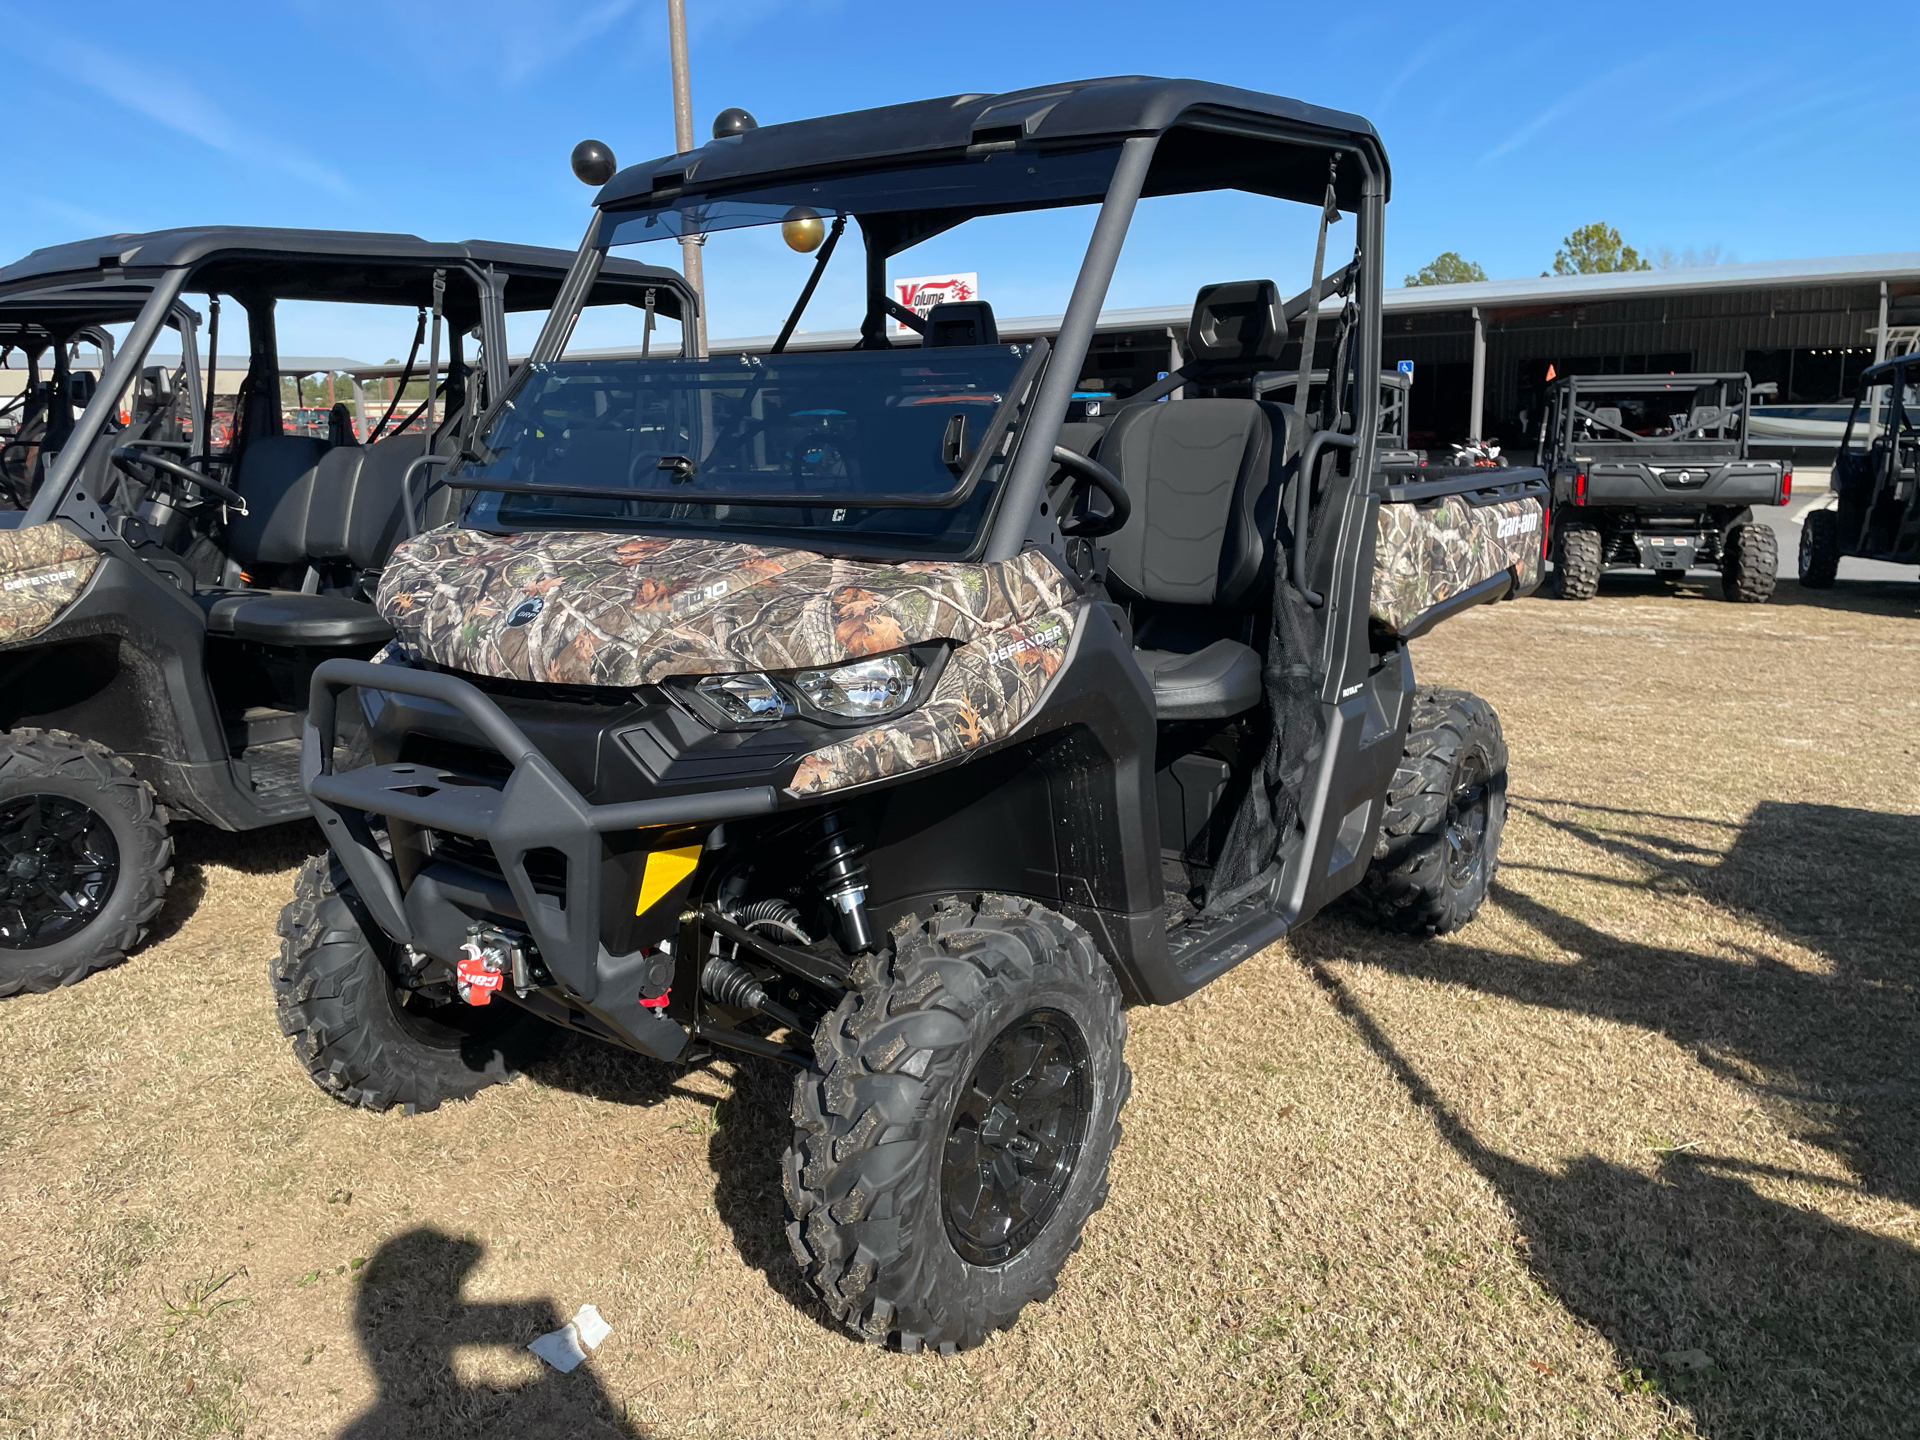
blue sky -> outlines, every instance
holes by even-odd
[[[1920,249],[1920,88],[1895,60],[1909,33],[1876,37],[1874,10],[1829,11],[1762,0],[1731,6],[1343,6],[1235,3],[977,3],[949,9],[845,0],[688,0],[697,131],[726,105],[745,105],[762,123],[934,95],[1119,73],[1187,75],[1292,95],[1366,115],[1383,133],[1396,179],[1388,217],[1388,283],[1449,248],[1480,262],[1493,277],[1539,274],[1570,228],[1604,219],[1644,252],[1712,248],[1740,261]],[[207,223],[320,226],[574,246],[586,224],[588,194],[566,168],[572,143],[596,135],[630,163],[673,149],[663,0],[591,0],[578,4],[234,5],[67,11],[0,3],[12,55],[13,113],[26,119],[0,224],[0,254],[95,234]],[[1260,274],[1304,283],[1312,236],[1298,208],[1237,195],[1145,205],[1108,303],[1176,303],[1207,281]],[[972,268],[1003,315],[1061,309],[1091,214],[1079,211],[967,226],[901,259],[900,274]],[[808,265],[762,231],[715,238],[707,253],[713,334],[756,334],[775,328]],[[282,350],[379,358],[403,346],[411,327],[305,312],[284,317]],[[853,253],[839,261],[806,318],[808,329],[853,323],[858,307]]]

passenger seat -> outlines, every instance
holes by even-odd
[[[1260,658],[1247,644],[1218,634],[1236,621],[1267,580],[1278,488],[1274,471],[1285,421],[1276,408],[1243,399],[1195,399],[1143,404],[1123,409],[1100,446],[1100,459],[1123,483],[1133,504],[1129,522],[1107,539],[1110,581],[1119,597],[1136,601],[1136,633],[1155,643],[1134,652],[1151,685],[1159,719],[1230,718],[1260,703],[1263,693]]]

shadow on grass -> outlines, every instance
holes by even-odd
[[[1296,952],[1452,1145],[1500,1190],[1531,1242],[1529,1259],[1538,1277],[1668,1393],[1687,1402],[1708,1435],[1911,1434],[1913,1396],[1920,1393],[1920,1250],[1756,1194],[1752,1178],[1796,1179],[1920,1205],[1920,966],[1913,949],[1920,907],[1906,864],[1920,847],[1920,817],[1810,804],[1761,803],[1741,825],[1516,795],[1513,811],[1624,863],[1631,876],[1511,864],[1503,872],[1555,874],[1598,885],[1631,887],[1745,912],[1763,927],[1821,955],[1826,971],[1799,969],[1747,947],[1720,955],[1623,939],[1504,884],[1494,886],[1494,903],[1550,940],[1567,958],[1556,962],[1458,944],[1427,944],[1329,923],[1295,937]],[[1330,965],[1349,957],[1398,973],[1655,1031],[1692,1050],[1702,1065],[1743,1086],[1806,1141],[1838,1157],[1861,1178],[1857,1185],[1698,1152],[1667,1152],[1654,1176],[1586,1155],[1554,1174],[1483,1145],[1352,998]],[[1735,832],[1724,852],[1675,831]]]
[[[565,1375],[545,1367],[539,1378],[517,1385],[464,1384],[453,1371],[453,1353],[457,1347],[499,1347],[517,1351],[542,1334],[558,1329],[566,1320],[549,1297],[509,1302],[473,1302],[464,1298],[465,1283],[484,1253],[478,1241],[420,1227],[384,1241],[360,1274],[355,1301],[355,1330],[380,1388],[374,1404],[339,1432],[336,1440],[423,1440],[427,1437],[478,1435],[624,1437],[636,1434],[603,1389],[589,1362]]]
[[[1451,1111],[1323,962],[1312,959],[1309,969],[1366,1042],[1462,1157],[1497,1188],[1518,1220],[1530,1269],[1567,1307],[1611,1341],[1628,1365],[1622,1388],[1659,1393],[1688,1405],[1701,1432],[1714,1437],[1910,1434],[1920,1372],[1920,1250],[1760,1196],[1740,1177],[1749,1170],[1739,1161],[1694,1153],[1669,1153],[1654,1176],[1585,1155],[1555,1174],[1489,1148]]]
[[[1811,608],[1912,619],[1920,612],[1920,573],[1912,580],[1840,579],[1828,590],[1804,588],[1795,579],[1781,578],[1767,604],[1782,608]],[[1693,571],[1678,579],[1664,579],[1649,572],[1604,572],[1596,599],[1578,602],[1563,601],[1553,593],[1551,575],[1531,599],[1538,603],[1604,605],[1608,600],[1665,599],[1727,605],[1719,575],[1710,571]]]
[[[1767,929],[1826,957],[1826,973],[1809,972],[1749,950],[1726,956],[1624,940],[1498,883],[1494,901],[1576,958],[1563,964],[1467,947],[1369,938],[1369,960],[1391,970],[1656,1031],[1693,1050],[1702,1064],[1750,1088],[1782,1112],[1800,1138],[1834,1154],[1861,1176],[1868,1192],[1920,1205],[1920,960],[1913,947],[1920,930],[1920,892],[1905,874],[1907,859],[1920,851],[1920,816],[1767,801],[1756,807],[1723,855],[1665,832],[1662,823],[1675,817],[1515,796],[1513,811],[1640,869],[1644,879],[1538,867],[1583,882],[1699,897],[1749,914]],[[1298,942],[1310,953],[1326,946],[1309,931]]]
[[[713,1091],[686,1083],[699,1068],[658,1062],[585,1036],[563,1033],[543,1057],[526,1065],[526,1073],[538,1082],[613,1103],[653,1106],[677,1097],[709,1105],[708,1161],[714,1177],[714,1206],[744,1263],[762,1274],[772,1290],[824,1328],[843,1337],[845,1333],[803,1279],[785,1235],[786,1212],[782,1181],[783,1155],[792,1138],[791,1103],[795,1072],[773,1061],[722,1052],[733,1073],[708,1081],[725,1092],[716,1100]]]
[[[174,828],[174,875],[163,904],[141,945],[143,949],[173,937],[193,915],[206,896],[208,871],[217,866],[249,875],[264,875],[293,870],[307,857],[325,848],[324,841],[312,820],[301,820],[236,834],[198,823],[177,824]],[[285,899],[292,899],[292,885],[290,877]]]

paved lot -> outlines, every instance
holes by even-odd
[[[1797,559],[1802,519],[1809,511],[1829,505],[1828,471],[1824,468],[1808,468],[1795,471],[1794,495],[1787,507],[1766,507],[1759,512],[1779,538],[1779,576],[1788,578],[1797,576]],[[1844,581],[1914,581],[1920,578],[1920,570],[1913,566],[1898,566],[1855,558],[1844,558],[1839,562],[1838,577]]]

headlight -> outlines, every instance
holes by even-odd
[[[883,717],[901,708],[911,699],[918,667],[910,653],[898,652],[826,668],[796,672],[792,681],[809,706],[829,715],[849,719],[870,719]]]
[[[795,713],[792,705],[768,676],[757,671],[741,674],[709,676],[698,681],[696,692],[724,716],[739,723],[763,723],[787,717]]]

